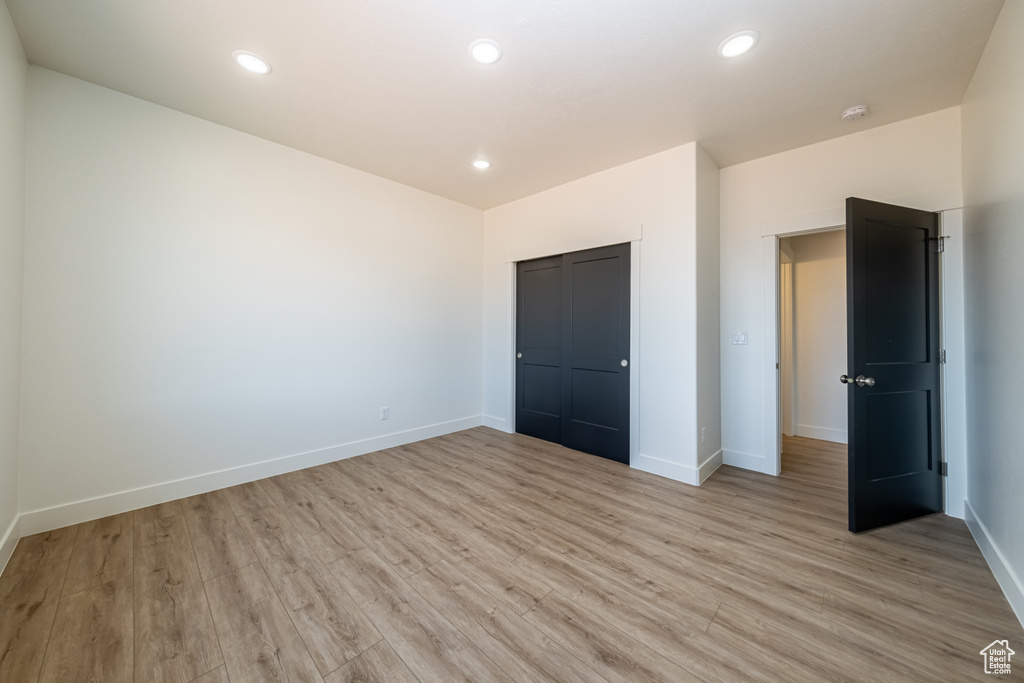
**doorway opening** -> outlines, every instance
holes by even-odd
[[[945,360],[941,365],[941,458],[948,476],[943,477],[943,504],[947,515],[963,519],[969,511],[965,504],[966,483],[967,437],[965,361],[965,318],[963,288],[963,246],[964,224],[959,194],[939,192],[893,199],[891,203],[939,213],[943,240],[939,254],[940,290],[939,310],[941,346]],[[780,474],[783,443],[781,424],[779,307],[780,303],[780,268],[779,241],[787,237],[842,228],[845,211],[838,206],[815,214],[797,214],[765,222],[762,234],[763,293],[764,316],[762,368],[764,424],[763,459],[751,463],[751,468],[770,475]]]
[[[945,362],[941,264],[946,238],[942,213],[853,198],[846,199],[847,370],[837,378],[847,391],[849,531],[858,532],[945,510],[947,482],[944,446],[943,366]],[[766,369],[766,414],[766,452],[776,458],[765,465],[779,474],[783,445],[781,380],[780,295],[782,288],[780,246],[780,233],[790,235],[801,231],[792,229],[765,236],[767,288],[772,295],[765,320],[770,332],[765,349],[772,366]],[[962,316],[962,299],[954,302]]]
[[[782,444],[780,468],[782,474],[817,486],[845,491],[847,472],[847,390],[834,379],[845,373],[847,361],[846,278],[846,240],[845,225],[828,230],[787,236],[779,239],[779,419]]]

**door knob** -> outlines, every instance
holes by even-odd
[[[854,380],[850,378],[845,374],[843,374],[839,379],[840,382],[844,384],[850,384],[854,383]]]
[[[871,387],[875,386],[875,379],[871,377],[865,377],[862,375],[858,375],[854,380],[858,386],[862,387],[866,386]]]
[[[628,365],[628,360],[624,359],[620,361],[620,365],[623,367],[629,366]]]
[[[520,352],[518,353],[517,354],[517,358],[519,358],[521,359],[523,354]]]

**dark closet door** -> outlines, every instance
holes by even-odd
[[[516,380],[516,432],[561,444],[562,416],[561,392],[562,340],[562,256],[517,263],[516,296],[516,335],[517,339]]]
[[[517,276],[517,431],[559,443],[571,448],[625,463],[629,461],[629,322],[630,245],[622,244],[518,264]],[[558,277],[558,298],[552,293]]]
[[[629,461],[629,244],[625,244],[563,255],[563,287],[562,444],[571,448],[625,463]]]
[[[941,463],[939,328],[938,214],[852,198],[847,200],[848,338],[848,373],[840,379],[849,385],[849,529],[858,532],[943,510]]]

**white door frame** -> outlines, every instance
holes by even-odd
[[[795,356],[793,352],[794,331],[793,310],[794,299],[793,290],[793,271],[794,265],[791,259],[781,248],[780,242],[780,409],[780,422],[782,434],[794,434],[794,404]]]
[[[940,261],[940,279],[942,347],[946,350],[947,362],[942,367],[942,458],[947,462],[948,474],[944,481],[945,511],[952,516],[963,518],[966,493],[966,456],[967,451],[963,271],[963,235],[961,197],[957,196],[929,196],[896,198],[885,202],[940,213],[941,234],[948,237]],[[779,341],[779,237],[834,230],[845,226],[845,209],[834,209],[810,215],[801,215],[764,222],[761,226],[764,282],[764,441],[763,448],[765,473],[777,476],[781,470],[780,389],[778,364],[780,360]]]

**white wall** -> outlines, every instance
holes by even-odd
[[[697,383],[696,387],[698,463],[712,463],[716,468],[721,461],[720,310],[720,249],[719,239],[720,205],[719,168],[701,147],[697,145],[696,154],[697,169],[696,182],[696,234],[694,254],[696,259],[697,334]]]
[[[699,205],[713,195],[715,188],[707,184],[710,160],[702,160],[697,144],[691,143],[563,185],[485,212],[484,268],[484,411],[489,425],[512,429],[512,364],[513,260],[618,242],[642,224],[642,239],[633,244],[639,251],[639,347],[632,349],[632,368],[639,373],[639,455],[631,464],[693,484],[716,464],[701,462],[698,455],[698,309],[713,301],[713,293],[698,306],[697,226],[710,215],[704,212],[698,222]],[[702,241],[712,242],[712,228],[704,222]],[[713,409],[706,418],[714,422]],[[715,425],[709,424],[710,439]]]
[[[29,90],[21,495],[24,524],[37,528],[259,477],[480,423],[481,403],[481,285],[482,211],[40,68],[29,68]],[[390,405],[390,420],[379,421],[379,407]]]
[[[966,331],[969,433],[968,521],[1019,618],[1024,622],[1024,419],[1024,389],[1019,376],[1024,323],[1021,304],[1024,299],[1024,177],[1024,48],[1018,38],[1024,30],[1024,2],[1010,0],[1005,4],[963,103],[963,137]]]
[[[18,440],[21,336],[22,332],[22,290],[25,178],[25,109],[27,60],[5,4],[0,2],[0,572],[6,564],[18,538],[16,523],[18,508],[17,490],[18,474]]]
[[[960,206],[960,108],[953,108],[726,168],[721,171],[722,426],[724,462],[766,472],[772,468],[771,457],[766,458],[767,413],[765,377],[769,355],[774,369],[776,339],[765,339],[764,329],[777,312],[766,310],[765,281],[773,282],[774,274],[766,272],[766,235],[783,234],[840,225],[845,221],[845,197],[854,196],[936,210]],[[749,345],[731,345],[732,331],[748,332]]]
[[[847,372],[846,297],[846,247],[844,230],[785,238],[792,248],[793,296],[793,418],[795,435],[847,444],[847,388],[838,382],[838,377]]]

